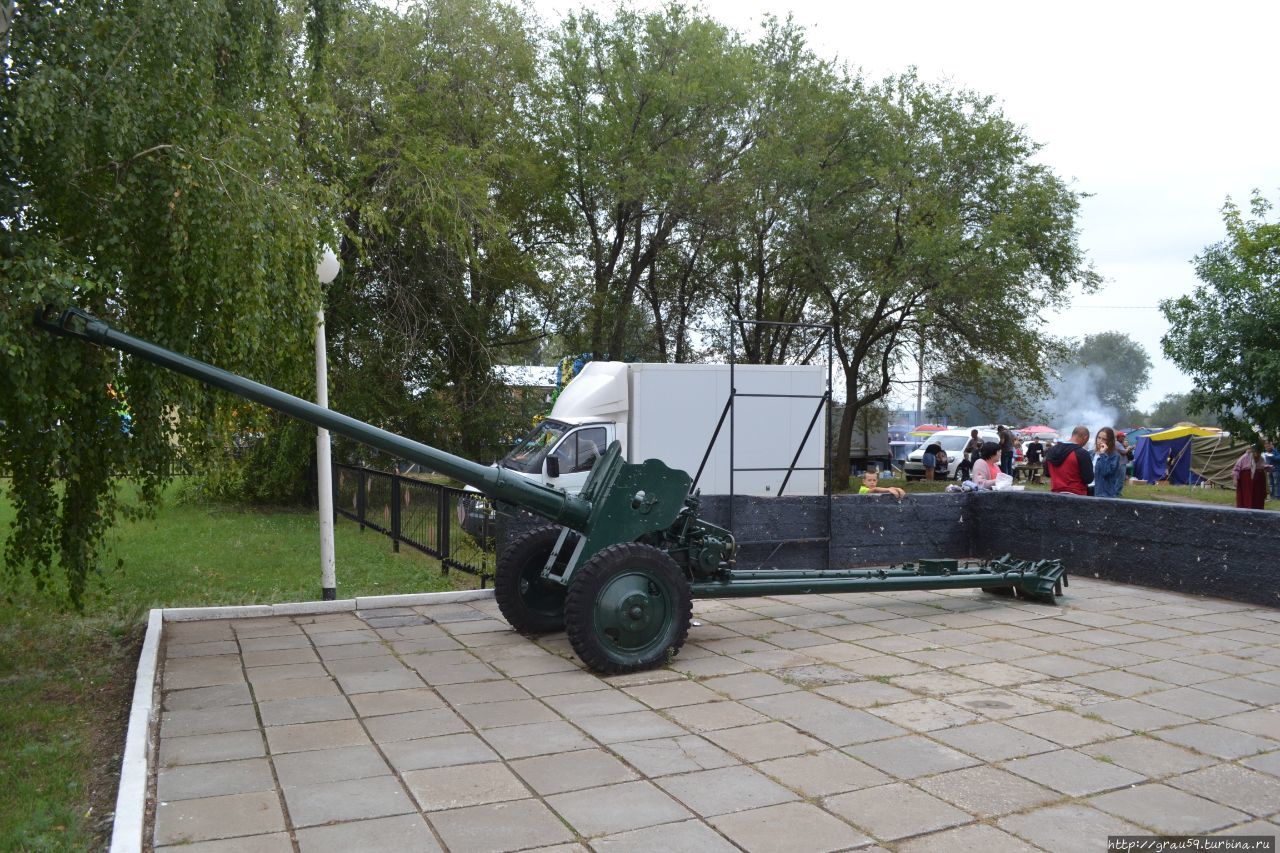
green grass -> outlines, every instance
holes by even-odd
[[[1122,499],[1192,504],[1206,504],[1235,507],[1235,490],[1209,487],[1137,484],[1127,482],[1122,491]],[[881,485],[902,487],[908,494],[915,494],[943,492],[950,481],[929,481],[919,480],[907,482],[901,477],[882,480]],[[1047,478],[1039,484],[1020,483],[1029,491],[1049,491],[1049,484]],[[1267,501],[1266,510],[1280,510],[1280,501]],[[853,477],[849,493],[856,493],[861,481]]]
[[[64,613],[26,585],[0,604],[0,732],[0,850],[78,850],[102,848],[108,837],[133,680],[147,610],[152,607],[284,602],[319,598],[321,586],[316,516],[313,511],[265,510],[178,503],[174,487],[154,519],[120,523],[110,534],[102,565],[114,567],[93,579],[83,614]],[[341,519],[335,526],[338,597],[444,590],[476,586],[476,578],[456,573],[442,577],[437,562],[406,548],[396,555],[386,537]],[[0,493],[0,547],[7,536],[14,509]]]

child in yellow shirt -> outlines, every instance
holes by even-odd
[[[900,501],[905,497],[905,492],[902,488],[896,487],[878,487],[879,473],[869,469],[863,476],[862,484],[858,492],[860,494],[890,494]]]

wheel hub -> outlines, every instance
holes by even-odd
[[[663,636],[672,617],[672,610],[663,589],[642,573],[626,573],[612,579],[601,592],[596,602],[595,618],[601,634],[609,639],[610,643],[620,650],[640,650]]]

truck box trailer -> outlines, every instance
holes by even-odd
[[[614,439],[620,442],[629,463],[654,458],[695,475],[703,467],[697,486],[706,495],[737,494],[776,495],[786,478],[786,495],[812,495],[824,493],[823,451],[826,434],[826,415],[820,409],[827,387],[826,368],[820,365],[735,365],[731,372],[737,391],[733,412],[715,433],[730,396],[731,367],[723,364],[634,364],[618,362],[591,362],[561,392],[549,416],[536,427],[498,465],[573,493],[579,489],[595,459]],[[795,468],[788,479],[787,470],[795,459]]]

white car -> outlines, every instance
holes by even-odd
[[[926,447],[936,443],[941,446],[948,459],[946,470],[935,472],[935,479],[951,479],[956,477],[965,447],[969,441],[971,428],[941,430],[923,441],[918,447],[910,452],[904,466],[904,474],[908,480],[923,479],[925,474],[922,458]],[[979,427],[979,439],[983,442],[998,440],[997,432]]]

